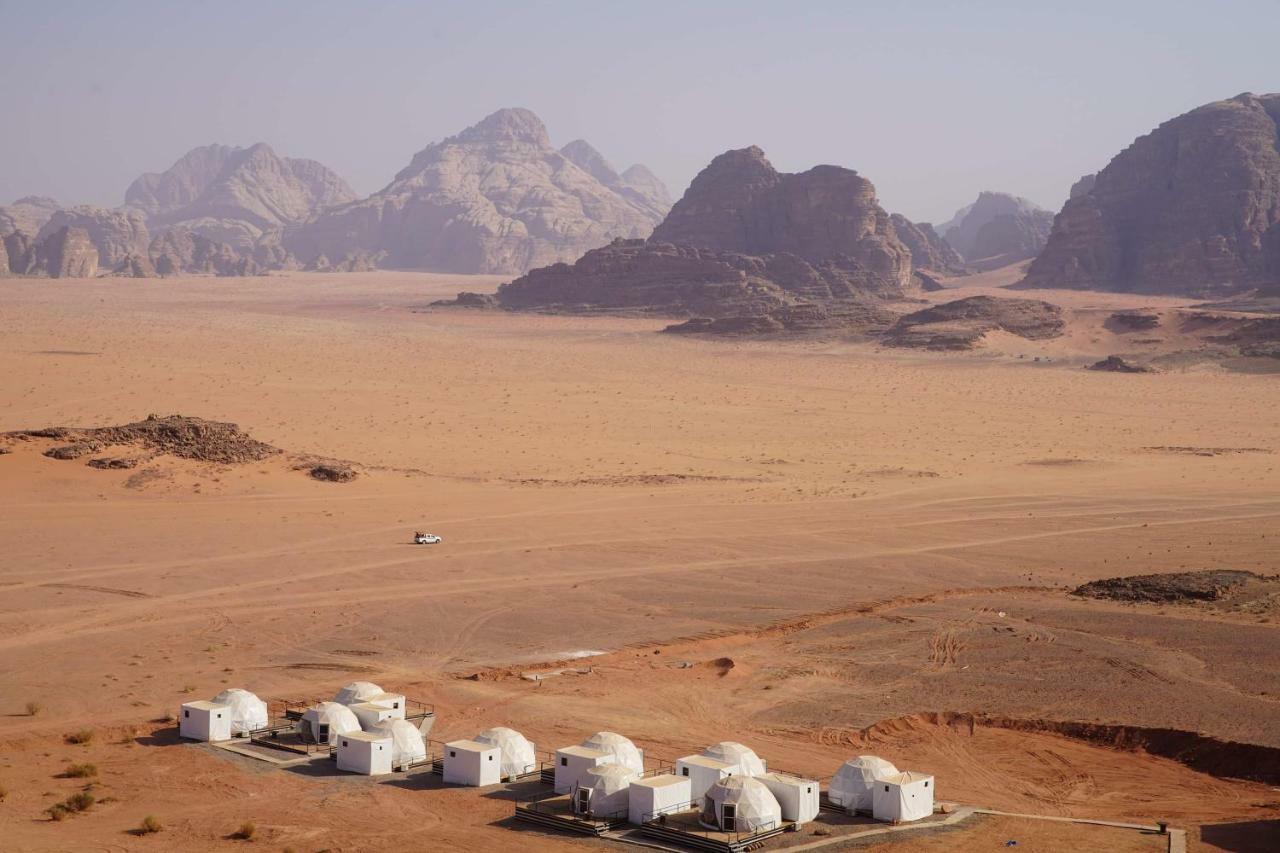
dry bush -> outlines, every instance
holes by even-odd
[[[48,808],[47,811],[51,821],[60,822],[70,817],[71,813],[69,809],[62,803],[58,803]]]
[[[233,837],[240,840],[252,840],[256,834],[256,824],[252,821],[244,821],[239,828],[233,835]]]
[[[98,772],[96,765],[89,763],[73,764],[68,766],[63,775],[67,778],[88,778],[97,776]]]
[[[147,815],[142,821],[139,828],[140,834],[152,834],[160,832],[163,827],[159,820],[154,815]]]
[[[76,732],[65,735],[66,742],[70,744],[87,745],[92,742],[94,735],[93,729],[83,729]]]
[[[8,794],[8,789],[4,785],[0,785],[0,802],[2,802],[7,798]]]
[[[25,706],[25,709],[28,716],[36,716],[43,710],[43,706],[41,703],[34,701],[28,701]]]

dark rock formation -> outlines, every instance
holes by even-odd
[[[609,187],[552,147],[542,122],[526,109],[503,109],[457,135],[423,149],[389,186],[368,198],[327,211],[306,224],[286,231],[284,245],[307,265],[323,254],[330,259],[361,253],[383,257],[383,265],[463,273],[517,273],[559,261],[571,261],[617,237],[646,237],[659,217],[650,203]]]
[[[588,253],[571,266],[563,264],[537,269],[499,289],[496,299],[503,308],[521,310],[641,312],[691,317],[700,321],[672,329],[680,332],[740,333],[802,330],[885,323],[890,318],[873,303],[879,299],[897,299],[914,290],[910,251],[898,238],[870,183],[850,170],[824,165],[797,175],[778,174],[757,147],[723,153],[699,174],[649,240],[621,240]]]
[[[1135,374],[1154,372],[1151,368],[1134,364],[1117,355],[1111,355],[1104,359],[1089,365],[1088,369],[1095,371],[1127,373]]]
[[[1123,311],[1113,313],[1106,322],[1106,327],[1118,333],[1124,333],[1138,331],[1147,331],[1157,328],[1160,324],[1160,315],[1138,311]]]
[[[108,447],[121,446],[140,446],[154,453],[213,463],[230,464],[258,461],[279,453],[278,449],[252,438],[240,430],[236,424],[178,415],[163,416],[151,415],[144,420],[120,426],[89,428],[58,427],[14,432],[7,435],[30,438],[51,438],[73,443],[46,451],[44,455],[59,459],[75,459]]]
[[[1260,96],[1244,94],[1231,99],[1208,104],[1169,121],[1134,142],[1098,174],[1092,190],[1069,200],[1057,217],[1048,244],[1030,268],[1022,286],[1105,290],[1135,293],[1218,296],[1256,288],[1280,290],[1280,94]]]
[[[930,223],[912,223],[900,214],[892,214],[890,219],[898,238],[908,247],[911,253],[913,267],[918,271],[923,270],[949,275],[962,275],[967,271],[962,257],[945,239],[938,235]]]
[[[1216,602],[1250,581],[1275,581],[1275,577],[1261,576],[1249,571],[1215,569],[1211,570],[1130,576],[1096,580],[1077,587],[1071,594],[1084,597],[1132,602],[1161,603]]]
[[[901,317],[888,332],[884,341],[894,346],[934,349],[968,349],[977,345],[988,332],[1000,330],[1032,340],[1060,337],[1065,326],[1059,306],[1038,300],[975,296],[933,306]]]
[[[98,251],[83,228],[64,226],[46,235],[36,248],[36,270],[52,278],[69,278],[94,277],[98,270]]]
[[[36,237],[36,242],[41,243],[50,235],[66,227],[81,229],[86,233],[98,252],[97,266],[101,269],[112,270],[119,266],[127,256],[145,255],[150,241],[145,215],[140,211],[124,209],[107,209],[90,206],[78,206],[54,212]]]
[[[8,261],[8,272],[17,275],[28,275],[36,272],[37,260],[34,243],[28,235],[21,231],[16,231],[4,236],[2,241]]]
[[[1024,199],[1004,193],[984,191],[973,204],[962,210],[941,234],[965,260],[982,268],[989,269],[1034,257],[1044,245],[1053,222],[1053,214]]]
[[[117,276],[139,278],[152,278],[158,275],[149,257],[145,254],[129,254],[122,261],[113,268],[112,274]]]

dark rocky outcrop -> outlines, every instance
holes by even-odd
[[[7,259],[9,273],[17,275],[28,275],[36,272],[37,260],[34,243],[26,233],[19,231],[15,231],[4,236],[2,241]]]
[[[1093,371],[1127,373],[1133,374],[1154,372],[1151,368],[1134,364],[1117,355],[1113,355],[1089,365],[1088,369]]]
[[[112,269],[112,274],[116,276],[138,278],[152,278],[158,275],[149,257],[145,254],[138,255],[130,254]]]
[[[1231,99],[1208,104],[1169,121],[1134,142],[1098,174],[1092,189],[1069,200],[1057,217],[1047,245],[1029,269],[1023,287],[1092,289],[1150,294],[1217,296],[1259,288],[1280,293],[1280,94],[1243,94]]]
[[[694,318],[699,321],[672,329],[683,332],[797,331],[865,324],[887,325],[888,317],[877,300],[900,298],[919,287],[912,277],[911,255],[876,201],[873,185],[850,170],[824,165],[796,175],[779,174],[756,147],[723,153],[698,175],[649,240],[621,240],[588,253],[571,266],[564,263],[538,269],[499,288],[496,299],[503,308],[520,310],[641,312]]]
[[[1111,314],[1106,323],[1106,327],[1118,333],[1125,333],[1139,331],[1149,331],[1160,326],[1160,315],[1139,311],[1122,311]]]
[[[966,261],[983,269],[990,269],[1034,257],[1045,244],[1053,222],[1053,214],[1024,199],[1004,193],[984,191],[973,204],[961,210],[942,232],[943,236]]]
[[[606,185],[551,146],[545,127],[533,113],[522,109],[502,109],[462,133],[422,149],[386,188],[367,198],[322,213],[306,224],[286,231],[284,245],[306,265],[323,255],[330,259],[362,253],[381,258],[383,265],[461,273],[515,273],[561,261],[571,261],[617,237],[646,237],[660,216],[649,201]]]
[[[922,270],[948,275],[963,275],[968,271],[963,259],[947,240],[938,235],[930,223],[912,223],[900,214],[892,214],[890,219],[898,238],[908,247],[911,253],[913,266],[917,271]]]
[[[1059,306],[1038,300],[975,296],[933,306],[901,317],[886,334],[885,342],[894,346],[946,350],[970,349],[978,345],[988,332],[1001,330],[1033,341],[1061,336],[1065,325]]]

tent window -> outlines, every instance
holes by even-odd
[[[219,719],[223,718],[222,717],[221,713],[219,713],[215,716]]]
[[[347,740],[343,740],[342,744],[344,748],[349,746],[349,742]]]
[[[568,762],[567,761],[567,757],[561,757],[560,761],[561,765],[562,766],[567,767]]]
[[[453,750],[450,750],[450,757],[456,757],[457,753]]]
[[[686,777],[690,776],[689,775],[689,768],[687,767],[682,767],[682,775]]]
[[[397,701],[393,702],[393,709],[399,709],[399,703],[400,702]]]
[[[184,718],[189,718],[190,714],[189,709],[184,709]]]
[[[804,793],[808,794],[812,793],[812,788],[810,787],[806,787],[806,792]]]
[[[491,755],[490,754],[487,758],[487,760],[491,762],[493,760],[493,756]]]
[[[884,790],[886,791],[884,792],[888,792],[890,789],[888,785],[885,785]]]
[[[924,782],[924,787],[929,787],[929,782],[927,781]]]

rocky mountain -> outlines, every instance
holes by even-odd
[[[244,149],[212,144],[191,150],[162,174],[144,173],[126,190],[125,205],[145,212],[153,231],[178,226],[190,232],[231,245],[239,251],[248,251],[268,232],[301,222],[327,208],[353,201],[357,196],[340,177],[316,161],[281,157],[263,142]]]
[[[590,165],[590,171],[551,146],[545,126],[530,110],[503,108],[462,133],[422,149],[386,188],[366,199],[337,207],[286,233],[283,245],[307,265],[322,255],[331,260],[362,254],[379,258],[381,265],[463,273],[517,273],[560,261],[571,261],[617,237],[646,237],[662,214],[649,197],[622,180],[594,150],[575,145],[572,153]]]
[[[1091,192],[1096,182],[1097,177],[1096,173],[1085,175],[1072,184],[1069,193],[1069,198],[1073,199],[1087,194]]]
[[[974,296],[932,306],[900,317],[885,337],[885,342],[893,346],[941,350],[962,350],[977,347],[989,332],[1003,331],[1032,340],[1060,337],[1065,327],[1062,308],[1039,300]]]
[[[1098,173],[1091,189],[1068,200],[1056,220],[1047,244],[1030,268],[1022,286],[1087,289],[1154,294],[1213,296],[1259,288],[1280,294],[1280,94],[1257,96],[1248,93],[1197,108],[1169,121],[1136,140]]]
[[[650,170],[639,164],[631,166],[626,172],[619,174],[613,167],[597,150],[584,140],[578,139],[559,149],[562,155],[606,186],[638,205],[650,211],[655,221],[659,221],[671,208],[670,196],[665,186]]]
[[[940,233],[965,260],[983,269],[989,269],[1034,257],[1045,244],[1053,222],[1053,214],[1024,199],[1004,193],[984,191],[973,204],[961,210]]]
[[[913,265],[916,270],[953,275],[961,275],[967,272],[963,259],[945,238],[941,237],[929,223],[913,223],[900,214],[892,214],[890,220],[898,237],[910,249]]]
[[[720,154],[701,172],[648,240],[621,240],[587,253],[572,266],[562,263],[532,271],[498,289],[497,303],[506,308],[563,311],[633,311],[700,318],[679,331],[742,332],[793,330],[889,322],[881,300],[899,298],[915,289],[910,250],[899,240],[888,215],[878,204],[872,184],[852,170],[823,165],[798,174],[778,173],[756,146]]]

